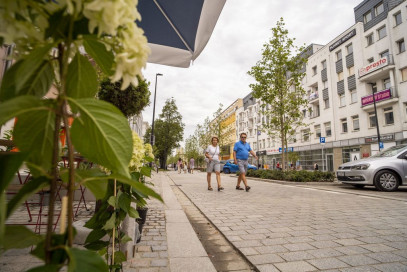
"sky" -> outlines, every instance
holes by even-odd
[[[157,79],[157,90],[155,114],[155,119],[159,115],[167,99],[173,97],[185,124],[184,138],[181,143],[182,147],[186,139],[194,133],[197,124],[201,124],[208,115],[211,119],[214,113],[219,107],[219,103],[223,104],[223,110],[238,98],[242,98],[251,92],[249,85],[255,81],[247,73],[261,58],[261,52],[263,45],[272,37],[271,28],[275,27],[278,20],[283,16],[290,38],[296,38],[296,46],[307,45],[312,43],[325,45],[334,39],[354,24],[354,8],[363,0],[313,0],[309,1],[299,0],[227,0],[210,39],[204,50],[189,68],[179,68],[147,63],[146,68],[143,72],[145,79],[151,82],[150,89],[152,93],[150,106],[143,111],[143,120],[151,124],[152,120],[155,79],[156,72],[164,75]]]

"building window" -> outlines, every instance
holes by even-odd
[[[346,106],[346,102],[345,95],[343,94],[339,96],[340,102],[340,107],[342,107]]]
[[[312,71],[313,75],[316,75],[317,73],[317,66],[313,66],[315,67],[312,67]]]
[[[314,128],[315,132],[315,136],[316,138],[320,138],[321,136],[321,126],[319,125],[315,125]]]
[[[329,108],[329,99],[325,99],[327,100],[324,100],[324,108],[327,109]]]
[[[378,38],[379,40],[387,36],[386,27],[387,26],[384,26],[377,30],[378,32]]]
[[[384,89],[390,89],[391,87],[391,83],[389,78],[385,79],[384,78],[383,83]]]
[[[276,143],[276,140],[274,135],[272,138],[272,147],[275,147]]]
[[[355,74],[354,70],[354,66],[350,67],[348,69],[348,75],[351,76]]]
[[[353,129],[354,131],[358,131],[360,130],[359,121],[359,117],[357,114],[356,116],[352,116]]]
[[[337,52],[336,53],[336,57],[337,61],[342,60],[342,54],[341,50]]]
[[[342,133],[346,133],[348,132],[347,119],[345,118],[343,119],[341,119],[341,121]]]
[[[326,60],[325,60],[321,62],[322,68],[322,69],[326,69],[327,68],[326,64]]]
[[[372,127],[376,127],[376,120],[375,113],[373,112],[369,112],[369,127],[374,128]]]
[[[324,122],[325,132],[326,137],[328,137],[332,136],[331,129],[331,123],[329,122],[325,123]]]
[[[338,81],[344,80],[343,79],[343,72],[339,72],[341,73],[337,73],[338,77]]]
[[[380,58],[383,58],[388,56],[389,55],[389,51],[387,50],[386,50],[381,53],[380,54]]]
[[[328,87],[328,83],[329,82],[325,81],[323,83],[323,89],[327,88]]]
[[[402,81],[407,81],[407,67],[404,68],[400,70],[401,72]]]
[[[309,129],[307,130],[303,130],[302,133],[302,140],[303,142],[307,142],[310,141],[310,136],[309,138],[310,134],[310,130]]]
[[[381,3],[375,7],[375,16],[377,16],[382,13],[384,12],[384,7],[383,3]]]
[[[373,33],[369,34],[371,35],[366,36],[367,44],[367,46],[369,46],[373,44],[374,42],[374,40]]]
[[[346,46],[347,52],[348,55],[353,53],[353,47],[351,43],[350,45]]]
[[[372,15],[370,10],[369,12],[365,13],[363,17],[364,17],[364,22],[365,24],[371,21],[372,19]]]
[[[373,63],[374,62],[374,58],[373,57],[368,59],[367,58],[368,63]]]
[[[357,91],[355,90],[354,89],[351,93],[351,103],[357,103],[358,101],[357,95]]]
[[[394,15],[395,24],[396,26],[402,23],[402,19],[401,12],[399,12]]]
[[[267,141],[267,148],[270,148],[270,138],[268,138]]]
[[[406,50],[405,47],[405,43],[404,39],[402,39],[398,41],[397,42],[398,53],[401,53],[405,51]]]
[[[390,125],[394,124],[394,120],[393,111],[392,107],[387,107],[389,108],[384,108],[384,112],[385,120],[386,125]]]

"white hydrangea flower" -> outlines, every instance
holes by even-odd
[[[130,171],[137,171],[141,168],[143,159],[145,154],[145,151],[142,140],[140,138],[137,133],[133,131],[132,133],[133,143],[133,150],[132,157],[130,161],[129,166]]]

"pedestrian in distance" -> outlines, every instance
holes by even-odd
[[[249,153],[253,155],[257,161],[259,159],[258,158],[251,148],[249,144],[249,143],[246,142],[247,134],[245,133],[241,133],[240,136],[240,141],[236,142],[234,146],[233,152],[234,158],[234,163],[238,165],[240,174],[237,180],[236,190],[245,190],[239,186],[242,180],[244,184],[246,192],[248,192],[249,191],[251,187],[247,184],[246,174],[248,169],[248,161]]]
[[[220,151],[218,144],[219,139],[217,138],[219,137],[212,137],[211,141],[211,145],[209,145],[205,151],[205,155],[206,159],[205,160],[207,163],[207,176],[208,190],[212,191],[213,189],[211,185],[211,175],[213,171],[215,171],[217,182],[218,187],[218,191],[224,190],[224,189],[221,184],[220,169],[220,161],[219,157]]]
[[[319,167],[317,163],[315,161],[314,166],[314,171],[318,171]]]
[[[276,167],[277,170],[280,170],[280,164],[281,163],[277,162]]]
[[[179,173],[180,175],[182,168],[182,160],[180,157],[177,162],[178,175]]]
[[[190,161],[190,170],[191,172],[189,173],[193,174],[194,168],[194,162],[195,162],[194,158],[191,158]]]
[[[186,162],[184,160],[183,165],[184,174],[188,173],[187,172],[187,169],[188,167]]]

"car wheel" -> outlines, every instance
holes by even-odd
[[[360,188],[361,189],[365,187],[365,185],[363,184],[354,184],[353,186],[356,188]]]
[[[230,174],[230,169],[227,168],[222,171],[226,174]]]
[[[386,191],[389,192],[394,191],[398,188],[400,183],[399,178],[393,171],[386,170],[382,170],[377,173],[374,180],[375,186],[378,190],[382,191]]]

